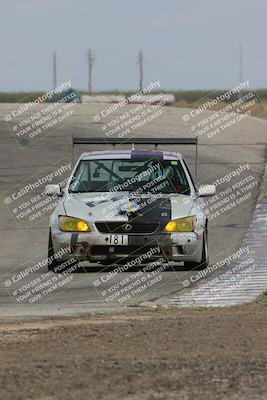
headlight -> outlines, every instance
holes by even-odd
[[[59,219],[59,227],[61,231],[70,232],[90,232],[90,228],[88,224],[84,221],[80,219],[72,217],[64,216],[60,216]]]
[[[193,232],[196,225],[196,217],[194,216],[189,216],[191,217],[187,217],[179,219],[169,221],[164,230],[168,232]]]

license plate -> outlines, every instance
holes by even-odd
[[[109,235],[108,238],[108,243],[112,245],[128,245],[128,236],[126,235]]]

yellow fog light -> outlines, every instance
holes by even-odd
[[[60,216],[59,219],[59,227],[61,231],[70,232],[90,232],[90,228],[88,224],[84,221],[80,219],[72,217],[62,216]]]
[[[190,216],[192,217],[187,217],[175,220],[173,220],[169,221],[164,230],[168,232],[193,232],[196,225],[196,217],[194,216]]]

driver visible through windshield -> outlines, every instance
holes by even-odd
[[[159,160],[154,158],[150,159],[135,160],[133,159],[112,159],[90,160],[81,160],[72,178],[69,191],[71,193],[106,192],[136,192],[140,191],[144,193],[149,192],[153,193],[157,192],[164,193],[177,193],[186,195],[190,195],[190,187],[182,165],[179,160]]]

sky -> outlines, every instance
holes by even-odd
[[[265,51],[267,0],[184,0],[17,0],[0,0],[0,44],[1,48],[0,69],[0,91],[25,91],[48,90],[53,87],[52,64],[53,49],[57,52],[58,82],[70,80],[74,88],[87,90],[88,84],[87,50],[92,47],[95,59],[93,70],[93,90],[138,90],[138,75],[137,54],[141,48],[144,54],[144,85],[160,80],[161,88],[171,90],[224,89],[233,87],[239,80],[239,45],[243,42],[243,80],[250,80],[250,87],[262,88],[267,86],[267,51]]]

